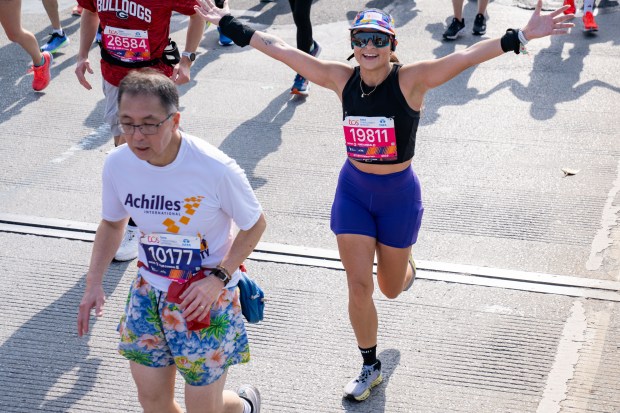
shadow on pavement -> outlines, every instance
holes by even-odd
[[[2,411],[67,411],[76,401],[81,399],[93,389],[102,360],[96,356],[90,356],[90,346],[85,340],[91,340],[96,320],[91,317],[90,336],[85,339],[78,339],[76,331],[77,310],[84,288],[84,274],[78,282],[53,303],[42,309],[18,328],[0,347],[0,375],[6,378],[4,383],[9,383],[11,387],[4,385],[0,393],[0,403],[3,407]],[[112,295],[129,264],[128,262],[112,264],[104,279],[104,288],[108,296]],[[76,378],[63,379],[63,375],[70,374]],[[46,288],[42,285],[41,293],[45,294]]]
[[[250,12],[260,12],[267,7],[269,8],[256,17],[250,18],[248,19],[248,23],[261,24],[269,26],[273,24],[277,16],[291,13],[290,5],[288,1],[279,1],[268,3],[257,1],[256,5],[246,10]],[[312,2],[316,4],[316,0]]]
[[[28,54],[17,43],[11,42],[0,48],[0,82],[3,86],[0,89],[2,99],[0,99],[0,125],[15,116],[21,114],[23,108],[39,99],[45,92],[34,92],[32,89],[32,75],[27,73],[28,68],[32,63]],[[64,30],[69,37],[79,29],[79,22],[72,18],[68,18],[60,22]],[[54,63],[51,67],[52,83],[59,74],[64,69],[75,64],[75,56],[70,61],[66,61],[59,65]],[[34,34],[40,46],[46,43],[47,39],[46,34],[42,31]],[[26,56],[27,65],[22,68],[16,66],[16,62],[22,62]],[[54,55],[56,56],[62,56],[62,51]],[[44,31],[51,30],[49,26]],[[25,27],[28,31],[27,23]]]
[[[473,67],[464,71],[448,82],[441,86],[429,91],[426,96],[422,113],[421,125],[427,125],[436,122],[439,118],[439,111],[442,107],[447,105],[459,107],[466,104],[470,101],[476,99],[479,93],[478,89],[468,87],[469,80],[477,67]],[[478,42],[487,38],[486,36],[475,36],[471,34],[471,27],[473,23],[473,18],[467,19],[471,16],[475,16],[477,9],[477,3],[466,2],[464,8],[463,15],[465,19],[467,33],[463,36],[451,41],[447,41],[443,39],[443,33],[448,24],[452,21],[452,16],[447,17],[446,23],[434,23],[427,25],[426,29],[431,35],[440,45],[433,50],[435,57],[440,58],[455,52],[457,45],[465,45],[468,47]]]
[[[290,92],[286,90],[274,99],[259,113],[254,117],[242,123],[231,132],[220,144],[219,149],[237,161],[241,168],[245,170],[246,176],[255,191],[266,183],[266,179],[255,175],[255,170],[258,163],[272,153],[276,152],[282,143],[282,127],[291,120],[297,107],[305,102],[305,98],[291,97]]]
[[[520,100],[531,103],[530,112],[531,117],[538,120],[546,120],[555,116],[559,104],[580,99],[594,87],[602,87],[620,94],[620,88],[596,79],[579,84],[581,75],[584,70],[584,59],[589,55],[591,44],[618,41],[612,33],[604,32],[597,35],[590,35],[577,31],[564,36],[552,36],[550,47],[535,53],[533,61],[529,85],[524,85],[513,78],[502,82],[486,93],[479,95],[477,99],[484,99],[498,91],[507,88]],[[567,45],[571,46],[568,59],[563,59],[562,51]],[[557,76],[553,76],[552,72],[560,72]]]
[[[393,1],[389,0],[368,0],[363,7],[360,5],[359,10],[352,10],[346,13],[347,21],[352,22],[358,12],[365,9],[375,8],[383,10],[386,12],[391,14],[395,21],[396,28],[401,27],[407,24],[416,17],[419,11],[416,8],[416,2],[411,0],[397,0]]]

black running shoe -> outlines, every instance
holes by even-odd
[[[486,22],[485,18],[483,14],[477,14],[475,18],[472,31],[474,35],[484,35],[486,32]]]
[[[462,33],[465,28],[465,20],[463,17],[462,22],[455,18],[453,18],[452,22],[443,34],[443,38],[449,40],[454,40]]]

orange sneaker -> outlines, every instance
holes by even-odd
[[[46,88],[49,83],[51,78],[50,67],[53,59],[51,54],[48,52],[43,52],[44,64],[40,66],[36,66],[32,65],[28,72],[34,72],[34,77],[32,86],[35,91],[41,91]]]
[[[77,16],[77,17],[81,16],[83,9],[83,7],[78,5],[76,5],[72,10],[72,16]]]
[[[569,5],[570,6],[566,11],[565,9],[563,13],[567,15],[570,14],[575,14],[576,11],[575,2],[574,0],[564,0],[563,6]]]
[[[598,27],[597,23],[596,23],[593,15],[592,12],[586,12],[582,18],[584,26],[584,31],[594,32],[598,31]]]

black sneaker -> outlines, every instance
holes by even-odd
[[[455,40],[463,31],[465,27],[465,20],[463,17],[462,22],[455,18],[453,18],[452,22],[443,34],[443,38],[449,40]]]
[[[475,35],[484,35],[486,32],[486,23],[485,18],[483,14],[477,14],[474,21],[472,33]]]

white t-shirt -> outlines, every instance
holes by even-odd
[[[200,237],[202,246],[201,257],[201,267],[214,267],[219,264],[232,245],[234,234],[233,222],[240,230],[247,230],[254,226],[262,213],[262,209],[243,171],[234,160],[210,144],[195,137],[181,132],[182,140],[178,155],[171,164],[161,167],[152,165],[136,157],[127,145],[120,146],[111,152],[105,162],[103,170],[102,215],[103,220],[115,222],[131,216],[142,234],[174,234]],[[166,292],[171,281],[167,278],[151,273],[144,267],[138,271],[152,286]],[[227,287],[236,285],[239,275],[238,269]],[[146,263],[144,249],[140,246],[138,259]]]

